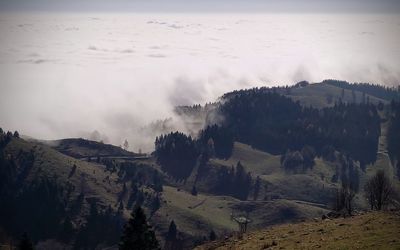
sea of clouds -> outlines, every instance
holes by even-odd
[[[96,129],[108,142],[118,145],[127,138],[132,150],[151,151],[156,133],[141,133],[144,127],[158,119],[174,118],[171,129],[186,130],[172,111],[175,106],[211,102],[227,91],[258,86],[289,85],[301,80],[317,82],[327,78],[341,79],[353,82],[369,82],[395,86],[400,83],[400,17],[395,15],[358,14],[354,15],[324,14],[228,14],[86,13],[74,14],[64,13],[8,14],[2,13],[0,17],[0,125],[3,129],[18,130],[23,134],[43,139],[53,139],[67,137],[87,137]]]

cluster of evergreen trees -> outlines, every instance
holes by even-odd
[[[157,159],[157,163],[160,164],[162,170],[177,180],[184,180],[190,175],[197,163],[201,167],[207,162],[210,157],[214,157],[225,159],[229,158],[232,153],[234,140],[232,133],[216,125],[207,126],[207,127],[199,132],[199,137],[197,140],[180,132],[172,132],[166,135],[162,135],[156,138],[155,143],[155,155]]]
[[[149,224],[148,224],[146,216],[143,210],[139,205],[133,211],[132,209],[131,217],[127,223],[125,224],[119,245],[119,250],[130,250],[134,249],[147,250],[151,250],[160,249],[159,241],[158,243],[154,232]]]
[[[251,145],[256,148],[275,154],[283,154],[288,150],[299,151],[307,145],[313,147],[317,156],[321,156],[325,147],[330,146],[339,151],[347,153],[355,160],[360,162],[362,166],[375,161],[380,131],[380,119],[375,105],[365,104],[346,104],[340,103],[330,108],[319,109],[308,107],[302,107],[299,103],[265,88],[260,89],[256,88],[248,90],[236,91],[219,107],[221,113],[226,118],[222,127],[232,132],[235,140]]]
[[[157,158],[157,163],[161,164],[161,169],[168,174],[178,180],[182,180],[187,178],[191,173],[197,161],[199,154],[199,150],[195,140],[194,141],[191,137],[179,132],[175,132],[166,135],[162,135],[156,138],[155,143],[155,154]]]
[[[234,142],[233,134],[229,131],[215,124],[206,127],[205,129],[200,131],[199,136],[199,141],[203,148],[206,148],[208,153],[210,157],[214,156],[221,159],[227,159],[231,156],[233,148]]]
[[[69,234],[65,235],[70,237],[75,236],[74,249],[94,249],[100,245],[107,246],[111,246],[118,242],[122,229],[124,222],[122,210],[114,211],[110,206],[105,209],[99,209],[99,208],[95,201],[92,201],[90,205],[90,209],[89,213],[86,217],[86,222],[82,225],[76,230],[73,229],[70,224],[69,217],[66,218],[63,224],[64,228],[69,231]]]
[[[161,173],[155,169],[152,168],[148,165],[139,162],[121,162],[116,165],[113,161],[113,166],[117,166],[118,171],[117,172],[120,181],[124,182],[129,181],[139,186],[144,186],[148,187],[152,189],[156,192],[162,192],[163,188],[162,186],[164,181]]]
[[[145,205],[150,209],[151,215],[155,213],[161,206],[161,202],[160,195],[158,192],[154,193],[150,193],[145,191],[139,186],[135,183],[131,181],[131,190],[126,205],[127,208],[131,208],[135,206],[140,206]],[[124,183],[124,188],[120,195],[120,198],[119,198],[121,206],[123,206],[123,201],[124,193],[128,193],[127,189],[125,184]]]
[[[300,150],[302,151],[293,151],[289,150],[283,155],[282,155],[280,160],[281,164],[285,169],[287,171],[296,173],[299,172],[303,172],[308,169],[311,169],[315,164],[314,159],[316,155],[314,148],[306,145]]]
[[[246,200],[248,197],[251,190],[253,186],[253,182],[252,177],[250,172],[246,172],[244,166],[238,161],[236,168],[232,166],[231,168],[221,167],[218,169],[216,186],[214,188],[214,192],[218,194],[225,195],[230,195],[237,198],[241,200]]]
[[[232,153],[233,145],[233,136],[231,132],[216,125],[212,125],[207,127],[199,133],[199,139],[195,140],[190,137],[180,132],[176,132],[161,136],[156,138],[155,145],[155,154],[157,161],[161,166],[162,170],[178,180],[184,180],[190,175],[197,163],[200,172],[210,157],[229,158]],[[231,195],[240,199],[246,200],[251,189],[252,185],[252,178],[250,173],[246,173],[242,164],[238,162],[237,166],[230,169],[223,167],[218,170],[216,187],[214,189],[216,193],[227,195]],[[197,190],[193,187],[192,193],[197,195]]]

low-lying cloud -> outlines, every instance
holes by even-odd
[[[155,136],[175,129],[193,134],[196,129],[174,113],[174,106],[210,103],[227,91],[243,88],[292,84],[302,80],[316,82],[328,78],[344,79],[353,82],[371,82],[392,86],[400,83],[399,53],[400,29],[398,16],[358,15],[214,15],[155,14],[149,15],[131,14],[65,14],[3,15],[0,26],[0,128],[18,130],[23,134],[45,139],[56,139],[66,137],[96,138],[118,145],[128,138],[132,150],[152,151]],[[18,24],[28,24],[20,28]]]

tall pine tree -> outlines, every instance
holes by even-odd
[[[173,241],[177,239],[177,228],[175,223],[173,219],[170,224],[167,236],[167,240]]]
[[[145,215],[143,210],[139,205],[131,212],[131,217],[127,223],[124,227],[123,234],[121,237],[121,240],[119,244],[119,250],[147,250],[160,249],[159,244],[155,236],[155,233],[147,223],[146,215]]]

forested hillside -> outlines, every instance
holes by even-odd
[[[158,193],[162,191],[162,174],[145,164],[125,162],[97,158],[94,162],[82,161],[62,154],[40,143],[29,142],[19,138],[18,132],[13,133],[0,131],[0,204],[0,227],[6,234],[1,237],[16,242],[25,231],[34,243],[50,244],[44,249],[53,249],[65,244],[75,249],[92,249],[98,246],[113,246],[120,240],[121,231],[130,210],[136,205],[143,205],[151,215],[160,207],[160,201]],[[49,239],[54,240],[58,243],[45,243]]]
[[[400,136],[398,90],[365,84],[355,84],[329,80],[315,84],[301,82],[291,87],[255,88],[227,93],[213,104],[180,107],[175,110],[187,122],[200,128],[190,135],[177,131],[166,133],[154,138],[154,152],[148,155],[133,153],[116,146],[82,139],[66,139],[48,142],[21,139],[18,132],[0,131],[0,243],[18,242],[23,232],[40,249],[63,247],[67,249],[117,249],[123,233],[128,233],[122,229],[133,210],[152,226],[160,246],[170,249],[188,249],[212,239],[219,239],[231,236],[237,229],[235,218],[246,216],[251,220],[247,230],[255,230],[282,223],[297,222],[325,215],[331,210],[345,214],[370,209],[371,203],[366,186],[377,176],[390,181],[390,199],[381,208],[395,208],[398,197],[394,195],[399,186],[400,170]],[[375,175],[379,169],[384,175]],[[135,210],[140,205],[144,210]]]

